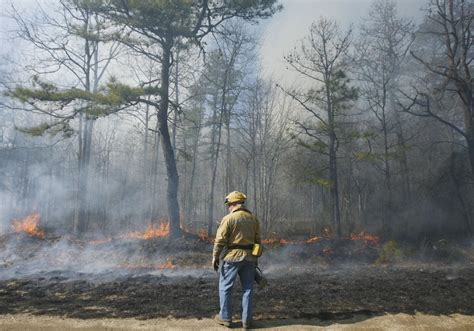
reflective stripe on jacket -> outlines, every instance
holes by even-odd
[[[223,218],[218,228],[214,244],[213,255],[214,258],[219,258],[220,254],[224,251],[223,260],[230,262],[235,262],[245,260],[255,261],[258,259],[251,255],[251,249],[226,249],[230,245],[247,245],[256,243],[261,244],[260,231],[259,223],[256,217],[244,207],[240,207],[227,215]]]

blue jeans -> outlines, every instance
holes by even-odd
[[[238,274],[242,285],[242,323],[250,323],[252,320],[252,307],[253,285],[255,277],[255,270],[256,266],[254,262],[244,260],[239,262],[226,262],[224,261],[220,269],[219,284],[220,308],[220,317],[225,320],[232,320],[232,291],[237,274]]]

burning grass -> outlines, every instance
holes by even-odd
[[[372,234],[367,233],[363,231],[357,234],[351,234],[350,239],[353,240],[359,240],[363,241],[368,245],[373,245],[375,246],[379,244],[380,240],[380,238],[379,237]]]
[[[262,244],[267,245],[287,245],[295,242],[288,240],[280,238],[268,238],[270,239],[266,239],[262,240]]]
[[[158,226],[154,224],[149,224],[147,228],[144,232],[138,232],[138,231],[130,233],[124,237],[128,238],[133,239],[138,239],[149,240],[155,238],[163,238],[168,237],[170,233],[169,222],[161,222]]]
[[[16,249],[24,250],[5,256],[3,265],[11,267],[12,272],[28,273],[41,267],[43,272],[47,268],[100,272],[111,270],[121,270],[125,272],[141,272],[193,268],[201,270],[208,268],[212,249],[212,238],[208,237],[206,231],[202,228],[196,235],[185,231],[181,240],[169,240],[170,229],[168,221],[164,220],[157,224],[151,224],[143,231],[136,231],[114,237],[90,240],[80,240],[76,238],[61,237],[49,234],[44,243],[34,241],[30,242],[26,239],[32,237],[44,239],[46,234],[39,227],[39,214],[34,213],[23,220],[12,221],[15,232],[25,232],[29,236],[22,238],[27,241],[21,246],[15,245]],[[379,241],[376,236],[362,232],[340,240],[333,239],[330,230],[325,230],[321,235],[303,239],[268,238],[262,241],[266,249],[265,255],[278,265],[287,263],[288,257],[298,265],[305,265],[317,263],[337,263],[355,259],[370,263],[374,262],[378,259]],[[28,245],[35,246],[27,250]]]
[[[321,240],[322,239],[324,238],[317,236],[313,236],[315,237],[312,237],[306,240],[306,243],[313,243]]]
[[[15,233],[26,233],[27,235],[41,239],[44,239],[45,235],[45,231],[39,228],[40,217],[39,213],[35,212],[20,220],[12,220],[11,224]]]
[[[210,241],[210,239],[207,234],[207,231],[204,229],[200,229],[197,234],[200,240],[204,242],[206,242]]]
[[[209,266],[212,249],[212,238],[208,238],[204,229],[195,234],[184,231],[183,237],[177,240],[169,240],[169,223],[164,220],[157,224],[151,224],[143,231],[137,231],[109,238],[90,240],[56,236],[51,233],[46,234],[39,226],[40,215],[35,213],[24,219],[11,221],[15,232],[0,238],[0,270],[4,278],[10,275],[39,273],[51,270],[71,270],[77,272],[107,273],[121,271],[117,274],[157,272],[168,270],[189,272],[193,270],[213,272]],[[267,261],[274,267],[284,270],[304,270],[315,265],[339,265],[347,263],[354,263],[368,265],[394,264],[402,261],[415,260],[421,256],[425,258],[451,260],[456,256],[456,262],[463,263],[468,255],[460,248],[455,250],[450,242],[440,241],[422,246],[423,254],[417,255],[420,251],[406,249],[406,245],[398,246],[395,252],[388,243],[381,243],[377,236],[366,232],[359,232],[343,238],[335,238],[330,230],[324,229],[322,233],[308,238],[288,239],[275,237],[263,240],[265,251],[262,261]],[[20,232],[28,235],[16,236]]]

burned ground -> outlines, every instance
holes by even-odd
[[[332,241],[319,240],[318,243],[278,245],[267,251],[261,263],[270,282],[269,287],[255,291],[255,319],[316,318],[325,321],[344,320],[354,318],[362,319],[386,313],[414,313],[419,312],[433,315],[458,313],[468,315],[474,315],[474,265],[472,260],[457,261],[401,262],[390,264],[375,263],[382,249],[380,245],[374,246],[362,241],[354,243],[335,243],[330,247]],[[177,246],[169,241],[135,241],[119,244],[122,249],[118,254],[128,254],[127,262],[91,272],[80,271],[74,264],[53,268],[49,265],[32,272],[31,262],[51,257],[50,250],[41,251],[40,247],[53,244],[38,240],[34,241],[28,240],[21,246],[16,246],[16,250],[27,251],[28,246],[36,246],[36,251],[4,258],[4,264],[0,266],[0,314],[28,314],[83,318],[128,318],[149,319],[158,317],[203,318],[212,317],[218,309],[217,278],[208,265],[211,245],[193,239]],[[110,252],[106,247],[116,251],[118,243],[107,242],[94,246],[98,252]],[[234,304],[237,313],[239,290],[237,286],[234,296]],[[149,261],[169,261],[170,265],[162,268],[160,263],[153,264]],[[62,252],[68,260],[75,254]],[[118,260],[105,255],[104,260]],[[4,241],[2,249],[6,250],[8,245]],[[22,264],[28,272],[22,272]]]
[[[432,266],[388,267],[363,266],[355,268],[274,275],[270,276],[270,287],[257,291],[255,297],[255,319],[308,318],[317,318],[323,320],[334,320],[377,315],[385,313],[414,313],[418,312],[435,315],[459,313],[467,315],[474,315],[472,300],[474,293],[474,267],[442,268]],[[111,281],[101,282],[76,279],[72,280],[65,276],[51,274],[40,277],[4,280],[0,282],[0,314],[24,313],[82,318],[119,318],[132,317],[143,319],[172,316],[177,318],[210,317],[216,312],[218,306],[216,277],[173,277],[147,274],[123,277]],[[237,287],[235,296],[240,292]]]

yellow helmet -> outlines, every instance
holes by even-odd
[[[246,199],[247,198],[245,194],[238,191],[233,191],[226,196],[225,201],[224,203],[227,205],[235,203],[244,203]]]

